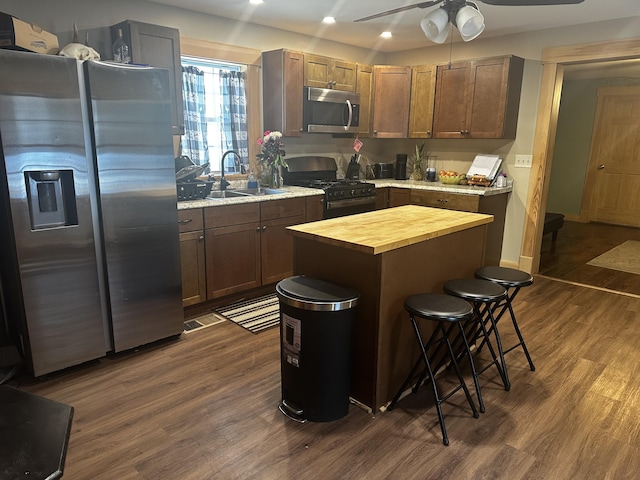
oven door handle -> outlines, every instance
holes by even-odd
[[[337,208],[349,206],[355,206],[371,204],[375,204],[375,197],[369,196],[370,197],[365,197],[349,199],[343,199],[336,201],[330,202],[332,201],[327,201],[326,206],[327,210]]]
[[[353,107],[349,99],[348,101],[348,98],[345,102],[346,107],[347,105],[348,113],[348,118],[347,123],[344,128],[345,128],[345,131],[348,131],[351,126],[352,121],[353,117]]]

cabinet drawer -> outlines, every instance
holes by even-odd
[[[201,230],[203,229],[203,213],[201,208],[196,209],[178,210],[179,233]]]
[[[238,225],[255,222],[259,222],[260,218],[260,203],[254,203],[204,208],[204,215],[205,228],[213,228],[217,227]]]
[[[306,210],[306,203],[304,199],[296,198],[263,202],[261,202],[261,220],[263,221],[277,219],[303,215],[304,217]]]
[[[419,190],[411,190],[411,203],[417,205],[463,211],[478,213],[479,209],[480,195],[471,195],[440,192]]]

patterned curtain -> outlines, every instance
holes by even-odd
[[[185,128],[185,134],[181,137],[180,148],[181,155],[187,155],[195,165],[204,165],[209,163],[209,156],[207,140],[207,126],[205,114],[205,99],[204,72],[193,66],[182,66],[183,90],[183,97]]]
[[[248,165],[248,142],[245,89],[245,73],[234,71],[221,71],[222,120],[223,128],[223,144],[227,150],[236,150],[240,155],[241,159],[234,155],[228,155],[225,160],[225,171],[239,173],[245,173],[245,166]]]

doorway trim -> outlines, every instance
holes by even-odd
[[[526,215],[519,264],[519,268],[530,273],[537,273],[539,269],[540,253],[544,220],[555,140],[565,65],[640,58],[640,38],[592,43],[548,48],[543,50],[541,59],[543,68],[534,139],[532,166],[528,189]]]

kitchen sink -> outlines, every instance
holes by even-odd
[[[278,189],[260,188],[252,188],[250,189],[239,189],[215,190],[210,193],[206,198],[213,199],[220,199],[229,198],[246,197],[266,195],[276,194],[286,192],[283,190]]]

